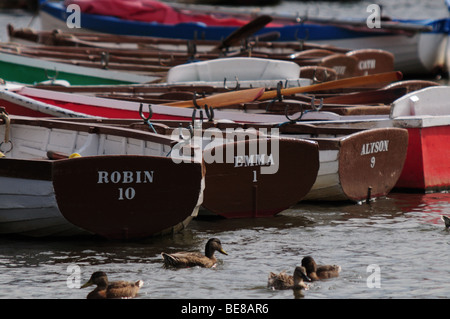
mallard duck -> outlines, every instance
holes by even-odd
[[[321,265],[317,266],[316,262],[314,260],[311,256],[307,256],[302,259],[302,266],[305,266],[307,276],[313,281],[331,278],[338,277],[341,270],[341,267],[337,265]]]
[[[225,255],[228,255],[224,250],[219,239],[215,238],[210,238],[206,244],[205,249],[205,255],[198,252],[179,252],[171,254],[165,253],[161,253],[164,263],[164,267],[169,267],[182,268],[198,266],[206,268],[210,268],[216,265],[217,260],[214,254],[216,250],[217,251]]]
[[[143,285],[143,281],[139,280],[137,282],[117,281],[113,282],[109,282],[106,273],[101,271],[97,271],[92,274],[88,282],[87,282],[80,288],[84,288],[93,285],[97,285],[97,287],[87,295],[87,299],[101,299],[124,298],[134,298],[137,294]]]
[[[441,218],[444,221],[446,229],[449,229],[450,227],[450,218],[446,216],[442,215]]]
[[[308,277],[306,273],[306,269],[302,266],[297,266],[294,271],[293,276],[289,275],[284,271],[278,274],[271,272],[269,275],[268,283],[268,287],[275,290],[296,289],[296,290],[303,289],[307,289],[308,285],[303,281],[311,281],[309,277]]]

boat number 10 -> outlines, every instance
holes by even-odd
[[[131,200],[135,197],[136,193],[135,189],[133,187],[123,188],[119,187],[121,188],[118,188],[119,192],[118,200],[125,200],[123,199]]]

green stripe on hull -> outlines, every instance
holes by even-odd
[[[0,61],[0,78],[7,81],[17,82],[27,84],[35,84],[40,82],[49,80],[49,77],[53,77],[56,73],[55,70],[47,70],[35,67],[27,66]],[[110,79],[77,74],[59,71],[57,74],[56,80],[66,80],[72,85],[79,85],[122,84],[132,84],[133,82]]]

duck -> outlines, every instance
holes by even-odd
[[[295,290],[308,289],[308,285],[303,281],[311,281],[311,279],[307,276],[305,267],[301,266],[297,266],[294,270],[293,275],[289,275],[284,271],[278,274],[271,272],[268,279],[268,288],[275,290],[282,290],[293,289]]]
[[[91,276],[88,282],[87,282],[79,288],[85,288],[92,285],[97,285],[97,287],[87,295],[87,299],[117,299],[121,298],[123,299],[134,298],[138,293],[140,289],[143,285],[143,281],[141,280],[134,282],[121,281],[109,282],[106,273],[102,271],[95,271]]]
[[[305,266],[307,276],[313,281],[321,280],[336,277],[338,277],[341,270],[341,267],[337,265],[319,265],[318,267],[315,261],[311,256],[307,256],[303,258],[301,263],[304,268]]]
[[[205,248],[205,254],[198,252],[179,252],[170,254],[163,252],[161,254],[164,264],[165,268],[171,267],[178,268],[184,268],[193,267],[197,266],[205,268],[211,268],[216,266],[217,260],[215,256],[215,250],[225,255],[229,255],[222,247],[221,241],[216,238],[212,238],[207,241]]]
[[[441,218],[444,221],[446,229],[449,229],[450,227],[450,217],[442,215]]]

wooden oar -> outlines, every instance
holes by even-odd
[[[196,102],[199,106],[207,105],[211,107],[220,107],[230,105],[255,101],[257,99],[264,93],[265,88],[255,88],[253,89],[249,89],[229,92],[216,94],[212,95],[208,97],[197,99]],[[193,100],[183,101],[168,103],[163,105],[179,107],[195,107]]]
[[[225,48],[235,45],[239,44],[241,40],[249,37],[272,21],[272,17],[267,15],[261,15],[254,19],[248,23],[232,32],[229,36],[224,39],[221,44],[215,47],[212,51],[219,51]]]
[[[407,89],[400,87],[390,89],[386,88],[377,90],[365,91],[360,92],[341,95],[331,96],[333,97],[327,97],[322,100],[323,104],[361,104],[389,104],[407,93]]]
[[[389,72],[363,76],[347,78],[308,86],[282,89],[280,91],[281,95],[292,95],[300,93],[319,91],[354,87],[397,81],[403,77],[402,73],[398,71]],[[278,95],[278,90],[272,90],[266,92],[259,97],[258,100],[264,100],[276,98]]]

